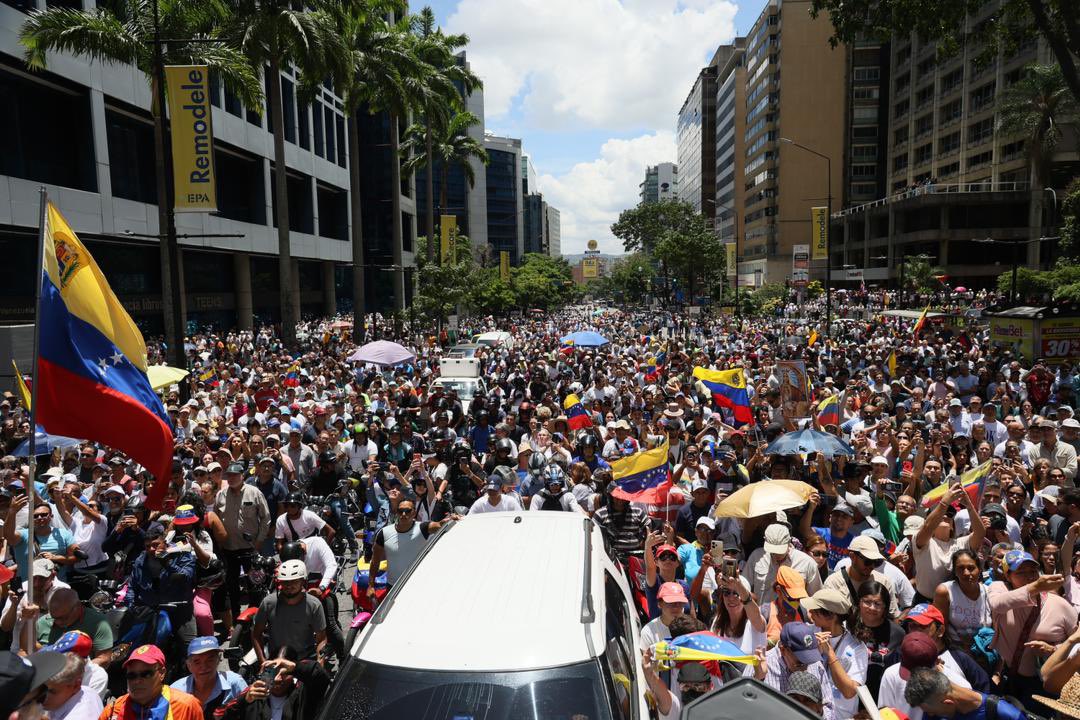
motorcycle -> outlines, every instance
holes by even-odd
[[[347,650],[351,648],[357,636],[372,616],[376,608],[388,591],[385,559],[380,565],[375,580],[375,595],[374,599],[368,596],[367,589],[371,571],[370,562],[361,557],[357,562],[352,585],[350,591],[353,601],[355,615],[350,623],[349,629],[345,637],[345,646]]]

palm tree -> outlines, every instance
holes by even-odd
[[[448,84],[455,87],[454,93],[444,90],[431,94],[427,100],[420,103],[420,110],[425,128],[425,153],[428,159],[426,178],[427,215],[426,232],[429,239],[434,237],[434,199],[433,179],[434,169],[433,134],[436,125],[447,122],[452,113],[463,106],[463,98],[482,87],[482,81],[470,70],[457,62],[455,55],[469,43],[468,36],[463,34],[448,35],[436,27],[434,14],[430,7],[426,7],[412,19],[415,38],[414,51],[419,59],[432,69],[431,82],[437,82],[444,87]],[[433,261],[435,244],[429,241],[427,247],[428,261]]]
[[[398,116],[405,111],[406,84],[404,78],[416,74],[416,61],[409,52],[406,29],[389,23],[386,18],[389,13],[405,12],[406,4],[403,0],[373,0],[363,7],[347,4],[334,9],[333,15],[337,32],[344,46],[344,52],[334,61],[333,78],[338,94],[342,97],[347,117],[349,149],[352,253],[353,319],[355,338],[363,337],[365,316],[364,261],[360,167],[360,142],[357,116],[362,110],[371,113],[389,111],[391,123],[396,125]],[[392,211],[397,213],[394,242],[395,249],[401,248],[399,194],[395,185]]]
[[[252,67],[268,73],[269,107],[274,149],[274,170],[281,314],[281,338],[287,347],[295,346],[299,298],[293,298],[290,236],[283,112],[280,71],[283,65],[294,64],[299,70],[302,83],[309,82],[303,78],[321,78],[326,76],[333,60],[344,52],[340,37],[336,33],[331,15],[325,9],[329,1],[317,0],[307,3],[308,9],[296,9],[291,0],[220,0],[225,9],[226,18],[219,35],[235,43]]]
[[[63,52],[101,62],[133,65],[143,73],[151,85],[151,112],[154,126],[156,187],[159,225],[163,307],[167,343],[173,355],[173,363],[183,366],[183,317],[174,300],[182,292],[173,279],[179,277],[177,262],[179,255],[175,226],[167,191],[167,156],[163,153],[165,131],[164,116],[157,102],[159,95],[154,47],[155,30],[172,41],[163,46],[161,60],[163,64],[206,64],[230,91],[251,107],[262,102],[262,89],[258,76],[237,49],[227,44],[205,41],[215,24],[221,21],[221,5],[189,0],[118,0],[91,10],[77,10],[59,7],[31,13],[20,29],[20,40],[26,49],[26,62],[31,69],[45,69],[50,52]]]
[[[1042,235],[1042,211],[1043,197],[1050,178],[1050,166],[1054,151],[1062,136],[1062,125],[1076,122],[1080,115],[1080,106],[1066,83],[1060,66],[1056,64],[1045,65],[1031,64],[1020,80],[1002,93],[999,107],[998,128],[1002,133],[1023,137],[1030,163],[1031,197],[1029,208],[1029,226],[1036,234],[1030,239],[1029,257],[1038,258],[1039,239]]]
[[[440,186],[439,207],[444,213],[448,205],[448,176],[450,168],[455,165],[461,166],[469,189],[475,185],[475,173],[470,161],[474,158],[479,159],[485,166],[488,162],[488,155],[481,142],[469,135],[470,128],[481,123],[480,119],[471,112],[461,111],[451,116],[446,124],[440,124],[433,129],[421,124],[414,124],[406,130],[402,151],[407,157],[403,167],[406,172],[413,173],[421,167],[433,168],[435,160],[439,163]]]

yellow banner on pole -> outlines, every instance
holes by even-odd
[[[598,267],[598,260],[595,258],[584,258],[582,261],[582,278],[596,278],[599,276]]]
[[[453,247],[453,240],[456,235],[456,215],[440,215],[441,243],[441,262],[444,264],[455,262]]]
[[[503,282],[510,283],[510,251],[500,251],[500,277]]]
[[[165,66],[171,135],[174,190],[174,208],[176,212],[211,212],[217,210],[213,150],[212,116],[208,84],[208,68],[204,66]]]
[[[726,257],[727,275],[730,276],[736,275],[737,270],[736,245],[733,241],[732,243],[727,243],[725,247],[726,253]]]
[[[812,249],[811,260],[826,260],[828,257],[829,230],[828,226],[827,207],[811,207],[811,214],[812,236]]]

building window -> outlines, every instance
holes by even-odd
[[[853,100],[875,100],[879,99],[880,93],[880,89],[875,86],[858,86],[853,89]]]
[[[878,128],[874,126],[858,126],[852,128],[852,138],[858,140],[872,140],[878,138]]]
[[[931,84],[919,89],[916,94],[916,105],[920,107],[933,100],[935,95],[933,82]]]
[[[877,177],[877,164],[853,164],[851,168],[851,174],[852,178],[863,178],[861,179]]]
[[[950,92],[963,83],[963,68],[957,68],[941,78],[941,92],[943,95]]]
[[[969,171],[975,168],[988,164],[992,161],[992,151],[986,151],[972,156],[968,159],[967,166]]]
[[[944,136],[939,140],[938,147],[939,153],[944,154],[953,152],[959,149],[960,145],[960,132],[956,131],[948,135]]]
[[[109,165],[112,194],[117,197],[144,203],[157,204],[153,123],[148,119],[140,120],[125,112],[121,112],[107,107],[105,115],[106,121],[106,133],[109,152]]]
[[[926,144],[915,149],[915,157],[914,161],[916,165],[922,164],[930,161],[933,155],[933,143],[926,143]]]
[[[933,113],[931,112],[915,119],[915,135],[917,139],[933,131]]]
[[[907,125],[894,129],[894,145],[900,145],[908,141],[909,133],[909,129]]]
[[[907,114],[910,106],[909,100],[905,99],[898,103],[894,107],[894,118],[899,118]]]
[[[974,112],[980,110],[993,102],[995,95],[995,90],[996,82],[992,81],[971,92],[970,99],[971,111]]]
[[[942,166],[938,170],[938,175],[942,177],[948,177],[956,174],[959,172],[960,164],[958,160]]]
[[[955,100],[943,106],[939,110],[939,125],[945,126],[960,118],[962,114],[962,100]]]
[[[880,81],[880,69],[876,66],[872,66],[870,67],[858,67],[854,68],[853,77],[856,82]]]
[[[897,76],[895,83],[895,89],[898,93],[904,90],[910,86],[911,78],[910,73],[906,72],[901,75]]]
[[[855,145],[852,149],[852,156],[855,161],[871,161],[877,158],[877,145]]]
[[[893,173],[904,169],[908,166],[908,153],[903,153],[905,154],[898,155],[893,158]]]
[[[972,124],[968,126],[968,144],[972,145],[987,141],[993,136],[993,118],[988,118]]]
[[[854,122],[862,124],[871,123],[876,123],[878,119],[878,108],[875,106],[870,106],[868,107],[857,107],[853,108],[853,118]]]

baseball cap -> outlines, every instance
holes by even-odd
[[[695,524],[695,527],[700,526],[704,526],[710,529],[710,530],[715,529],[715,522],[712,518],[707,515],[704,515],[698,519]]]
[[[703,480],[695,480],[691,486],[691,493],[699,490],[708,490],[708,484]]]
[[[862,536],[868,537],[874,540],[878,544],[879,549],[887,544],[887,542],[882,532],[876,528],[866,528],[859,534]]]
[[[847,615],[851,609],[851,601],[839,591],[831,588],[822,588],[813,595],[801,601],[801,607],[806,610],[823,610],[839,615]]]
[[[135,649],[124,663],[122,667],[126,667],[135,662],[141,662],[150,665],[158,664],[165,666],[166,662],[162,651],[157,646],[150,644],[139,646]]]
[[[712,680],[706,667],[700,662],[687,662],[679,667],[677,679],[679,683],[701,683]]]
[[[1061,427],[1063,428],[1080,429],[1080,421],[1072,417],[1066,419],[1061,422]]]
[[[823,703],[821,684],[817,677],[805,671],[797,671],[790,674],[788,681],[788,695],[797,695],[808,699],[817,704]]]
[[[832,508],[832,512],[838,512],[846,514],[854,518],[854,509],[848,504],[844,502],[839,502]]]
[[[910,676],[911,670],[921,667],[936,667],[938,656],[938,651],[935,641],[928,635],[921,632],[907,634],[900,644],[900,668],[899,673],[901,678],[906,681]]]
[[[56,567],[53,561],[43,558],[39,558],[34,561],[32,571],[32,577],[49,577],[56,571]]]
[[[1024,564],[1028,562],[1034,563],[1038,566],[1038,563],[1032,555],[1026,552],[1017,550],[1013,550],[1006,553],[1003,560],[1004,565],[1011,571],[1016,571]]]
[[[926,626],[933,622],[944,625],[944,620],[943,616],[938,608],[930,604],[925,603],[921,603],[911,607],[904,621],[913,621],[922,626]]]
[[[780,555],[789,553],[791,542],[791,537],[789,529],[783,525],[774,523],[768,526],[765,532],[764,539],[764,550],[766,553]]]
[[[801,574],[792,567],[784,565],[778,568],[775,578],[775,582],[785,589],[787,595],[794,600],[806,598],[808,596],[805,585],[805,580]]]
[[[484,488],[485,491],[497,490],[501,491],[502,485],[502,480],[500,476],[493,474],[488,477],[488,478]]]
[[[191,640],[188,647],[188,657],[208,652],[220,650],[220,645],[216,637],[212,636],[205,636],[201,637],[197,637]]]
[[[821,661],[822,657],[815,636],[816,628],[806,623],[798,622],[789,622],[783,626],[780,636],[780,644],[793,652],[799,661],[808,665]]]
[[[60,636],[56,641],[42,648],[41,650],[62,653],[71,652],[83,658],[88,658],[92,650],[93,644],[92,638],[85,632],[76,630],[69,631]]]
[[[243,474],[246,472],[246,468],[244,464],[240,462],[234,462],[229,464],[226,470],[226,474]]]
[[[657,598],[662,601],[672,603],[687,603],[688,600],[682,586],[676,582],[666,582],[661,585],[657,592]]]
[[[678,555],[677,550],[674,545],[666,544],[657,546],[655,553],[655,557],[659,558],[663,554],[666,552],[669,552],[677,556]]]
[[[982,507],[980,515],[998,515],[1004,518],[1007,516],[1005,508],[1001,505],[997,503],[987,503]]]
[[[127,494],[122,486],[116,484],[108,487],[101,495],[112,494],[117,494],[122,496],[126,498]]]
[[[949,407],[963,407],[962,401],[958,398],[952,398],[949,403]]]
[[[873,538],[861,534],[851,540],[848,549],[849,553],[856,553],[869,560],[885,560],[879,549],[877,544]]]
[[[206,467],[208,472],[212,472],[223,469],[220,463],[215,461],[210,463]]]
[[[904,520],[903,535],[907,537],[912,537],[916,535],[925,523],[925,519],[918,515],[910,515]]]
[[[66,666],[66,658],[60,653],[43,650],[32,654],[25,658],[10,652],[0,652],[0,716],[5,717],[15,710],[24,697],[33,689],[41,686],[60,672]]]
[[[865,493],[845,493],[845,500],[848,505],[866,517],[869,522],[873,515],[873,503],[869,495]]]
[[[889,462],[887,458],[881,455],[877,455],[872,458],[870,464],[873,465],[880,464],[885,465],[889,465]]]

